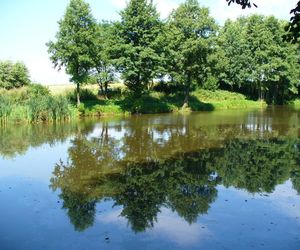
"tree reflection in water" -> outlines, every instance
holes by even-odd
[[[151,130],[127,132],[120,140],[110,136],[104,125],[99,137],[78,136],[72,141],[72,145],[69,149],[69,163],[57,162],[51,181],[52,190],[61,190],[60,197],[63,201],[63,208],[67,210],[70,219],[76,230],[83,230],[91,226],[94,220],[96,203],[108,198],[114,201],[114,205],[122,207],[121,216],[127,219],[134,232],[141,232],[154,226],[162,207],[169,208],[190,223],[194,223],[200,215],[207,213],[211,205],[217,199],[217,185],[231,186],[253,193],[274,191],[275,187],[291,178],[295,189],[299,192],[300,175],[298,141],[289,137],[271,138],[243,138],[227,139],[217,143],[213,142],[210,147],[200,147],[196,150],[197,133],[193,132],[193,140],[190,134],[181,137],[180,141],[177,133],[171,134],[166,144],[155,144]],[[176,146],[179,152],[159,158],[159,151]],[[183,147],[189,142],[196,145],[191,152],[189,147],[186,152]],[[147,151],[156,152],[156,157],[151,158]],[[133,140],[138,132],[142,141]],[[219,132],[224,134],[223,129]]]

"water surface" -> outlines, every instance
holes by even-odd
[[[194,113],[189,115],[151,115],[77,122],[68,124],[4,127],[0,128],[0,250],[19,249],[300,249],[300,143],[299,139],[300,113],[286,108],[270,108],[266,110],[250,111],[226,111]]]

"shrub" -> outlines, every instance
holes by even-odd
[[[27,95],[28,99],[39,98],[37,97],[46,96],[50,96],[50,90],[46,87],[39,84],[33,84],[29,86],[28,85],[27,91]]]

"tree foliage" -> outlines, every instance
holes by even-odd
[[[253,98],[266,100],[270,103],[283,103],[294,95],[298,93],[299,77],[300,68],[299,65],[299,56],[297,52],[297,47],[283,40],[285,23],[281,22],[273,17],[265,17],[257,15],[253,15],[246,18],[241,18],[234,22],[227,21],[219,37],[219,42],[225,54],[224,60],[223,71],[220,75],[224,84],[235,90],[240,91]]]
[[[288,33],[286,37],[288,41],[293,41],[291,42],[300,44],[300,1],[299,1],[294,9],[292,9],[290,13],[294,15],[294,16],[291,17],[290,22],[286,29]]]
[[[182,4],[175,10],[171,14],[167,23],[167,27],[168,57],[167,61],[169,66],[169,73],[172,79],[179,83],[184,85],[185,91],[185,96],[184,105],[188,105],[188,102],[190,90],[193,84],[201,83],[205,78],[208,71],[208,56],[213,50],[212,36],[214,36],[217,27],[213,18],[209,16],[209,9],[200,7],[200,6],[197,0],[188,0]]]
[[[29,85],[31,81],[30,82],[29,76],[29,72],[27,68],[24,63],[20,62],[12,63],[14,62],[8,61],[0,61],[0,88],[8,89],[17,88],[24,86]]]
[[[282,104],[297,96],[298,92],[300,69],[299,47],[284,40],[286,23],[275,18],[256,15],[240,18],[236,21],[227,21],[223,27],[218,27],[214,20],[209,14],[209,10],[200,6],[197,0],[187,0],[174,10],[166,20],[162,21],[152,1],[148,0],[130,0],[125,9],[120,12],[121,22],[103,22],[97,23],[91,14],[89,5],[82,0],[71,0],[67,8],[65,15],[59,23],[60,29],[56,36],[56,41],[48,43],[51,59],[58,68],[65,67],[68,74],[72,76],[71,80],[77,85],[77,102],[80,103],[79,92],[80,85],[88,78],[98,83],[100,93],[107,99],[108,86],[120,75],[131,93],[133,98],[138,99],[154,86],[161,91],[171,89],[182,97],[184,107],[189,105],[190,92],[196,88],[202,88],[212,90],[219,88],[241,92],[251,99],[261,99],[271,103]],[[228,0],[229,4],[234,2],[245,7],[252,7],[251,1],[238,1]]]
[[[152,1],[144,0],[132,0],[128,2],[127,7],[120,13],[122,21],[115,24],[115,29],[116,35],[112,50],[112,54],[116,65],[121,74],[127,87],[131,90],[138,96],[143,92],[144,92],[150,82],[158,75],[159,63],[161,59],[160,54],[160,44],[158,43],[158,39],[162,26],[158,13]]]
[[[294,43],[298,43],[299,42],[300,34],[300,1],[299,1],[296,6],[295,8],[290,11],[291,12],[289,13],[294,15],[290,18],[290,22],[286,27],[287,34],[285,36],[286,39]],[[226,0],[228,3],[229,6],[231,3],[235,3],[241,5],[243,9],[247,8],[251,8],[253,4],[253,6],[258,7],[255,3],[251,2],[251,0]]]
[[[96,81],[99,86],[100,94],[107,98],[108,93],[108,85],[114,81],[116,77],[115,76],[115,71],[116,73],[115,67],[112,61],[110,53],[110,47],[113,42],[114,37],[113,34],[113,23],[105,22],[100,22],[97,26],[97,32],[94,38],[95,39],[94,43],[94,47],[92,51],[92,58],[94,65],[91,74]]]
[[[66,71],[71,77],[71,81],[77,85],[77,98],[78,106],[80,103],[79,90],[82,83],[86,80],[93,65],[93,61],[91,57],[94,45],[97,28],[96,20],[92,16],[90,8],[88,4],[82,0],[71,0],[66,10],[64,17],[58,22],[59,26],[59,30],[56,35],[56,41],[51,41],[47,43],[49,55],[52,61],[58,69],[65,67]]]
[[[251,8],[252,6],[252,5],[256,7],[258,6],[255,3],[251,3],[251,0],[226,0],[228,3],[229,6],[231,3],[235,3],[241,5],[243,9],[247,8]]]

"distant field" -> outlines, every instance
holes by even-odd
[[[59,85],[49,85],[47,86],[52,94],[56,95],[63,94],[67,92],[71,92],[71,91],[75,90],[75,84],[61,84]],[[93,92],[97,92],[98,88],[99,88],[98,85],[94,84],[92,85],[84,85],[80,88],[87,89],[89,89],[93,91]],[[113,83],[115,84],[111,84],[109,87],[113,89],[116,88],[125,88],[125,85],[121,83]]]
[[[63,94],[63,93],[71,91],[75,89],[75,85],[73,84],[62,84],[60,85],[49,85],[47,86],[53,95],[54,94]]]

